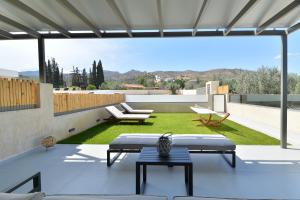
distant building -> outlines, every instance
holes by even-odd
[[[155,82],[157,83],[161,82],[161,78],[157,75],[155,75]]]
[[[174,78],[168,77],[163,79],[165,80],[163,81],[167,82],[171,82],[175,80]]]
[[[1,69],[0,67],[0,77],[11,78],[15,78],[19,77],[18,71],[11,70],[5,69]]]
[[[134,89],[132,90],[137,89],[144,89],[146,88],[142,85],[138,84],[123,84],[122,86],[127,89],[129,90]]]
[[[206,82],[206,93],[207,95],[212,94],[216,94],[218,93],[219,81],[208,81],[210,82]]]

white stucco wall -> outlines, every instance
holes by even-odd
[[[207,103],[208,101],[208,96],[206,95],[126,95],[126,102],[134,103],[133,102],[145,103],[149,102],[154,103],[187,103],[185,102],[194,103],[200,103],[198,102]]]
[[[196,104],[200,106],[207,107],[208,105],[208,96],[206,95],[126,95],[126,102],[130,105],[136,109],[152,109],[156,112],[160,112],[164,113],[169,112],[173,113],[182,112],[191,112],[193,111],[189,108],[192,106],[196,106],[194,105]]]
[[[210,81],[206,82],[206,95],[213,94],[217,94],[217,90],[219,86],[219,81]],[[209,94],[207,89],[209,85],[210,91],[210,92]]]
[[[98,123],[101,123],[108,115],[104,109],[104,108],[93,109],[69,114],[58,116],[54,116],[53,109],[52,85],[48,84],[40,84],[40,108],[5,112],[0,112],[0,138],[1,144],[0,149],[0,160],[6,159],[10,157],[30,150],[40,145],[41,139],[52,134],[58,141],[69,136],[80,132],[94,126]],[[76,130],[69,133],[70,128],[74,128]],[[97,118],[101,121],[96,122]]]
[[[280,108],[271,107],[245,104],[233,103],[227,103],[227,108],[228,112],[235,116],[240,117],[243,119],[251,120],[251,121],[260,123],[261,124],[265,124],[269,126],[273,127],[277,129],[280,129]],[[294,110],[290,110],[289,108],[288,113],[288,131],[289,131],[300,134],[300,125],[299,121],[300,117],[300,111]]]

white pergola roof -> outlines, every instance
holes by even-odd
[[[181,35],[185,36],[210,35],[228,35],[236,35],[275,34],[282,33],[282,31],[291,32],[299,28],[300,10],[300,0],[0,0],[0,34],[3,38],[26,38],[39,37],[40,35],[58,37],[113,37],[156,36]]]

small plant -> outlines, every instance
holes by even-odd
[[[85,88],[88,90],[93,90],[97,89],[95,85],[91,84],[90,84]]]
[[[177,91],[180,87],[177,83],[173,82],[171,83],[170,83],[168,87],[172,94],[172,95],[176,95],[177,93]]]

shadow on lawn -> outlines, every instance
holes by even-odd
[[[238,135],[242,137],[246,137],[242,134],[241,134],[239,130],[234,128],[230,126],[225,124],[225,123],[220,124],[220,126],[216,127],[211,126],[207,126],[201,123],[202,124],[197,125],[200,126],[207,127],[209,129],[213,132],[217,132],[216,133],[224,135],[225,132],[228,132],[229,133]]]

